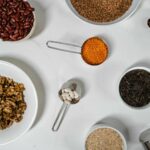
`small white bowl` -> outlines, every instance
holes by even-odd
[[[106,129],[104,128],[108,129],[111,129],[117,132],[120,136],[123,142],[123,150],[127,150],[127,144],[124,134],[123,136],[123,132],[122,128],[124,127],[120,127],[120,125],[116,123],[114,125],[113,121],[112,123],[108,124],[110,123],[102,123],[96,124],[93,126],[92,127],[89,132],[85,140],[85,150],[86,150],[86,142],[89,135],[93,132],[98,129]]]
[[[132,15],[134,14],[134,13],[140,5],[142,1],[143,0],[133,0],[131,7],[129,9],[124,15],[117,19],[113,21],[109,22],[99,23],[101,22],[96,22],[89,20],[86,18],[80,15],[73,6],[70,0],[66,0],[69,7],[75,15],[84,21],[85,21],[89,23],[91,23],[97,25],[111,25],[112,24],[121,22],[127,19]]]
[[[148,67],[140,66],[135,66],[137,67],[132,67],[126,71],[122,74],[118,83],[118,93],[123,103],[130,108],[138,110],[140,109],[144,109],[149,107],[150,105],[150,103],[144,106],[140,107],[135,107],[127,104],[122,98],[120,94],[120,93],[119,89],[120,83],[123,77],[129,72],[133,70],[135,70],[139,69],[144,70],[148,72],[150,72],[150,69]]]

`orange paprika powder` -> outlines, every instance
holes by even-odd
[[[98,65],[104,62],[106,59],[108,55],[108,47],[102,39],[98,37],[93,37],[91,38],[90,38],[84,42],[82,47],[81,52],[82,57],[85,62],[91,65]]]

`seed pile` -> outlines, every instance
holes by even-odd
[[[71,2],[76,11],[82,16],[89,20],[96,22],[100,22],[100,23],[113,21],[119,18],[129,9],[131,5],[133,0],[71,0]]]
[[[23,92],[25,89],[23,84],[19,83],[18,83],[7,77],[1,76],[0,77],[0,130],[5,129],[9,127],[15,122],[20,122],[22,120],[24,112],[25,112],[26,108],[26,104],[24,100],[24,97]]]
[[[141,107],[146,105],[150,103],[150,73],[147,71],[141,69],[137,69],[129,72],[123,77],[120,83],[119,90],[120,90],[120,94],[123,100],[129,105],[135,107]]]
[[[59,93],[63,101],[66,101],[64,102],[69,104],[71,103],[74,104],[78,102],[79,101],[79,97],[78,93],[74,90],[69,88],[67,88],[60,90],[60,92]]]
[[[90,134],[87,139],[86,144],[86,150],[123,150],[124,145],[122,139],[118,133],[112,129],[108,128],[101,128],[97,129]]]
[[[33,12],[34,10],[27,1],[21,0],[0,0],[0,38],[5,41],[15,41],[20,40],[26,37],[30,32],[33,26],[34,21],[34,17]]]

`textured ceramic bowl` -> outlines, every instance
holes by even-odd
[[[137,9],[140,5],[142,1],[143,0],[133,0],[131,7],[129,9],[124,15],[117,19],[113,21],[109,22],[99,23],[101,22],[95,22],[87,19],[79,14],[75,9],[72,4],[70,0],[66,0],[67,3],[69,7],[75,15],[84,21],[89,22],[87,23],[91,23],[97,25],[110,25],[116,23],[122,22],[124,20],[128,19]]]

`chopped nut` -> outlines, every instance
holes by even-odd
[[[3,88],[1,84],[0,87],[0,96],[3,92]]]
[[[11,107],[5,107],[3,110],[3,112],[8,113],[12,113],[12,111]]]
[[[10,127],[13,123],[14,122],[18,122],[22,120],[24,112],[25,112],[27,106],[26,105],[25,100],[24,102],[24,97],[23,93],[25,89],[23,84],[22,83],[18,83],[14,81],[14,80],[7,77],[1,76],[0,77],[0,130],[6,129],[6,128]]]

